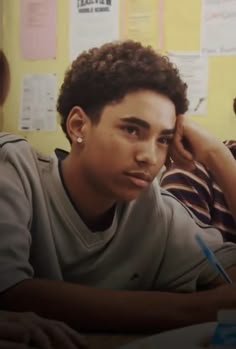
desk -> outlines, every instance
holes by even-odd
[[[209,347],[212,336],[214,332],[216,326],[216,322],[207,322],[209,323],[204,323],[185,327],[160,333],[153,335],[114,335],[87,335],[86,337],[88,340],[89,345],[89,349],[158,349],[156,348],[163,349],[183,348],[194,349],[205,349]]]
[[[88,341],[89,347],[89,349],[117,349],[121,346],[129,343],[133,341],[141,339],[146,337],[149,335],[116,335],[118,334],[110,335],[102,335],[96,334],[92,335],[90,334],[85,335],[85,336]]]

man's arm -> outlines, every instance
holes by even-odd
[[[207,164],[209,170],[214,176],[215,180],[223,191],[225,197],[229,207],[236,222],[236,189],[235,185],[236,171],[236,161],[230,151],[226,146],[219,144],[219,146],[216,150],[211,152],[208,157]]]
[[[173,154],[171,154],[179,166],[186,168],[193,169],[193,160],[196,160],[202,163],[211,173],[219,186],[224,193],[227,203],[236,222],[236,189],[235,185],[236,171],[236,162],[231,152],[223,143],[197,124],[193,122],[185,117],[179,116],[177,123],[177,129],[172,149]],[[186,139],[188,145],[186,148]]]
[[[236,285],[236,266],[234,266],[232,267],[228,269],[227,268],[227,273],[235,285]],[[225,281],[220,274],[219,276],[217,276],[215,280],[212,283],[212,287],[218,287],[222,285],[225,285]]]
[[[207,291],[188,293],[174,293],[154,291],[120,291],[94,288],[57,281],[39,280],[35,279],[33,280],[25,280],[0,295],[0,301],[1,305],[10,310],[19,311],[34,311],[40,315],[51,318],[64,321],[76,329],[86,331],[145,332],[154,332],[188,325],[203,322],[216,320],[217,311],[222,308],[236,307],[236,292],[232,292],[232,287],[227,286],[222,294],[215,289]],[[236,275],[235,268],[232,271],[234,280]]]

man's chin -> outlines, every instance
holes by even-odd
[[[128,191],[121,193],[117,195],[117,200],[120,201],[127,202],[127,203],[137,199],[141,194],[142,192],[143,194],[144,190],[140,190],[130,191],[126,190]]]

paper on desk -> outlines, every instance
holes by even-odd
[[[23,79],[22,88],[21,110],[20,113],[19,126],[20,130],[27,131],[56,131],[56,107],[57,85],[57,79],[55,74],[34,74],[32,75],[25,75]]]

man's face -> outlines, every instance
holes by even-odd
[[[129,201],[136,198],[150,183],[154,179],[164,163],[167,155],[169,145],[173,137],[176,119],[175,107],[172,101],[163,95],[147,90],[144,90],[129,94],[119,103],[106,106],[103,110],[100,121],[97,125],[90,124],[85,140],[85,144],[81,154],[78,169],[79,172],[90,186],[93,186],[94,190],[111,199]]]

